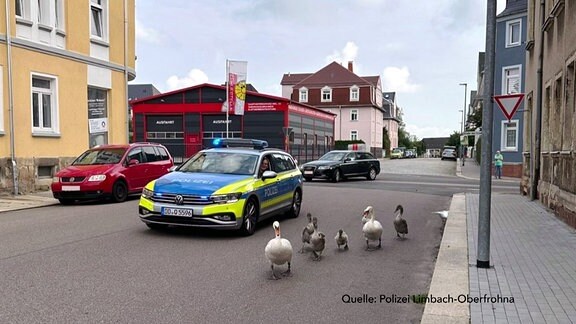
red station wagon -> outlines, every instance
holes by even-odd
[[[131,194],[139,194],[148,182],[152,181],[169,172],[173,164],[173,159],[167,149],[162,145],[155,143],[134,143],[121,145],[101,145],[88,150],[75,159],[71,165],[63,169],[56,174],[51,185],[53,196],[63,204],[70,204],[77,200],[86,200],[110,198],[117,202],[122,202]]]

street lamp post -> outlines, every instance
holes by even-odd
[[[461,138],[466,130],[465,123],[466,123],[465,119],[467,114],[466,115],[467,97],[467,83],[461,83],[458,85],[463,85],[465,89],[464,94],[464,104],[462,118],[462,129]],[[465,156],[464,148],[464,144],[462,142],[461,144],[461,150],[462,166],[464,166]]]

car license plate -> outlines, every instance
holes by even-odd
[[[307,170],[303,172],[305,173],[303,174],[308,175],[313,175],[314,172],[310,170]]]
[[[167,216],[192,217],[193,215],[193,209],[176,208],[164,207],[162,210],[162,215]]]
[[[62,186],[62,191],[80,191],[80,186]]]

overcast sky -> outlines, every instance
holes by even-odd
[[[381,75],[384,92],[396,92],[397,103],[402,107],[407,131],[421,139],[427,137],[446,137],[460,129],[466,89],[460,83],[468,83],[467,104],[470,100],[469,91],[477,89],[476,79],[479,52],[485,49],[486,0],[413,0],[409,1],[387,0],[188,0],[136,0],[136,79],[129,84],[153,84],[161,93],[204,83],[222,84],[225,79],[226,59],[248,61],[247,79],[260,93],[281,96],[281,80],[284,73],[313,73],[335,60],[347,66],[348,61],[354,61],[354,72],[360,76]],[[498,0],[498,12],[504,9],[505,0]]]

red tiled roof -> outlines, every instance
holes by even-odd
[[[289,74],[284,74],[282,79],[281,81],[281,85],[294,85],[300,82],[306,78],[312,75],[312,73],[300,73],[296,74],[288,73]]]
[[[370,81],[355,74],[337,62],[333,62],[294,85],[294,88],[306,87],[309,88],[316,88],[326,86],[345,86],[356,85],[360,86],[371,85],[376,85],[378,81],[374,82],[372,78],[380,78],[378,77],[369,77]]]

